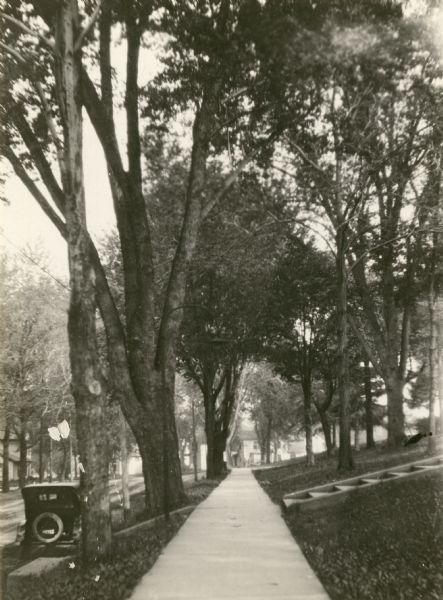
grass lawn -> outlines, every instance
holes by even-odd
[[[354,454],[355,468],[352,472],[338,473],[337,468],[337,457],[328,458],[325,454],[317,457],[315,466],[311,467],[307,465],[304,458],[285,465],[269,468],[254,470],[255,476],[274,501],[279,503],[284,494],[335,481],[363,473],[380,470],[389,467],[418,460],[432,456],[427,450],[427,446],[424,444],[418,447],[402,448],[391,452],[382,446],[369,450],[363,450]],[[443,454],[443,448],[441,448],[436,454]]]
[[[354,492],[343,502],[311,512],[300,513],[293,509],[285,512],[285,520],[309,562],[333,600],[441,600],[443,596],[443,473],[439,471],[410,479],[392,481]],[[279,502],[283,494],[346,477],[337,473],[335,461],[323,460],[314,468],[300,464],[256,472],[257,479],[275,502]],[[422,447],[412,450],[390,453],[381,450],[360,452],[354,473],[373,471],[418,459],[427,454]]]

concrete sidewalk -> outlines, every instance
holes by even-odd
[[[328,596],[295,542],[280,515],[280,510],[271,501],[260,487],[249,469],[235,469],[205,501],[199,505],[164,551],[149,573],[143,577],[131,596],[131,600],[217,600],[226,599],[247,600],[258,599],[283,600],[327,600]]]

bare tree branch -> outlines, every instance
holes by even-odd
[[[58,229],[62,236],[66,239],[67,235],[66,225],[62,219],[53,208],[24,168],[22,162],[10,147],[4,149],[3,154],[10,163],[16,174],[37,202],[44,212]]]
[[[60,171],[63,177],[65,169],[64,167],[63,150],[61,141],[57,133],[55,123],[52,117],[50,108],[45,96],[42,86],[39,82],[35,82],[34,85],[36,89],[42,104],[43,108],[43,113],[53,140],[56,149],[57,155]]]
[[[103,0],[97,0],[97,4],[96,7],[80,33],[75,43],[75,49],[76,51],[80,49],[82,45],[84,39],[89,33],[92,29],[100,13],[101,6]]]
[[[213,209],[222,199],[230,189],[237,179],[239,175],[250,161],[252,160],[252,156],[248,156],[239,162],[237,166],[225,179],[221,187],[217,193],[209,200],[207,202],[203,208],[202,213],[202,218],[205,219],[210,213]]]
[[[0,18],[1,18],[14,25],[18,28],[23,32],[27,34],[37,38],[43,42],[47,48],[54,52],[55,50],[55,41],[47,37],[39,31],[35,31],[24,24],[24,23],[17,19],[8,15],[2,11],[0,11]]]
[[[378,375],[383,378],[383,371],[380,363],[375,356],[366,339],[360,328],[357,324],[353,316],[348,312],[348,319],[352,329],[360,343],[361,346],[374,368]]]

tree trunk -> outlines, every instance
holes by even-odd
[[[347,297],[347,278],[345,256],[345,247],[346,241],[342,225],[337,234],[337,259],[338,291],[337,302],[338,324],[338,393],[340,405],[339,412],[339,420],[340,424],[339,437],[339,455],[338,470],[350,470],[354,466],[351,447],[350,430],[351,426],[350,409],[350,388],[349,371],[348,338]]]
[[[109,554],[111,547],[111,526],[108,481],[108,459],[105,421],[104,416],[106,401],[97,345],[96,330],[96,312],[95,273],[90,261],[90,242],[87,234],[82,156],[82,109],[80,87],[82,66],[80,49],[76,48],[77,28],[79,17],[76,0],[59,0],[55,22],[56,60],[56,86],[64,134],[62,180],[64,194],[70,280],[70,303],[68,315],[68,333],[73,395],[75,400],[79,451],[84,469],[82,485],[82,549],[84,558],[91,562]]]
[[[302,386],[303,392],[304,421],[305,436],[306,442],[306,460],[308,465],[313,466],[315,463],[315,458],[313,450],[312,420],[312,409],[311,386],[310,381],[305,381]]]
[[[39,444],[39,483],[42,483],[44,479],[44,463],[43,459],[44,451],[44,444],[45,434],[44,421],[43,416],[40,420]]]
[[[179,448],[179,455],[181,467],[183,469],[185,466],[185,456],[186,440],[182,440],[180,443]]]
[[[69,448],[68,447],[65,439],[62,439],[61,441],[63,457],[62,459],[62,463],[59,477],[60,481],[64,481],[66,478],[67,471],[68,465],[68,452]]]
[[[72,481],[73,479],[72,467],[73,457],[73,451],[72,434],[72,430],[69,435],[68,444],[68,463],[67,478]]]
[[[215,408],[213,404],[211,394],[207,392],[204,396],[205,416],[205,429],[207,449],[206,464],[206,478],[210,479],[215,477]]]
[[[372,393],[371,376],[370,365],[369,361],[366,357],[364,360],[364,381],[365,403],[365,414],[366,436],[366,448],[372,448],[375,446],[373,428],[373,416]]]
[[[389,373],[385,380],[388,409],[388,445],[391,447],[397,447],[401,446],[404,440],[404,424],[403,401],[403,392],[404,382],[398,372],[398,368],[396,365],[391,368]]]
[[[227,435],[222,432],[218,432],[216,436],[215,467],[216,465],[216,475],[219,476],[226,472],[226,466],[227,468],[226,462],[224,458],[224,454],[226,450],[226,443]]]
[[[279,439],[277,437],[274,441],[274,463],[276,463],[279,461],[278,456],[279,443]]]
[[[320,420],[325,441],[327,456],[330,457],[332,453],[332,451],[334,444],[331,438],[331,424],[326,410],[322,410],[321,406],[316,405]],[[334,429],[336,427],[333,425]]]
[[[19,486],[21,490],[26,484],[27,474],[27,449],[26,432],[23,426],[23,428],[19,435]]]
[[[260,444],[260,460],[261,464],[263,464],[265,463],[266,455],[266,444]]]
[[[48,462],[48,482],[52,483],[53,464],[52,457],[53,459],[52,446],[52,438],[49,438]]]
[[[231,450],[231,444],[238,429],[239,416],[243,402],[243,393],[245,382],[246,377],[247,369],[242,369],[239,379],[237,388],[235,392],[236,399],[235,406],[235,411],[230,424],[229,428],[229,432],[226,445],[227,450],[229,450],[229,456],[232,463]],[[236,460],[237,464],[234,466],[238,466],[238,462],[240,457],[240,453],[238,452]]]
[[[360,451],[360,421],[357,417],[355,420],[354,431],[354,447],[355,451]]]
[[[384,247],[382,251],[384,255],[383,264],[383,273],[382,290],[384,319],[386,332],[385,341],[385,351],[383,363],[385,374],[384,380],[386,388],[388,411],[388,446],[393,447],[398,447],[402,445],[404,440],[404,424],[403,399],[404,375],[401,364],[404,358],[399,337],[398,308],[396,304],[393,266],[392,245]],[[408,320],[406,319],[404,330],[404,342],[406,345],[409,329]],[[406,307],[406,317],[410,311]]]
[[[196,428],[195,405],[194,400],[192,397],[191,402],[192,426],[192,456],[194,476],[194,481],[198,481],[198,470],[197,457],[198,447],[196,435]]]
[[[136,440],[138,444],[143,464],[143,471],[145,482],[145,497],[148,516],[155,516],[161,513],[168,515],[170,511],[182,506],[185,500],[179,453],[179,446],[176,428],[174,410],[174,374],[169,371],[167,375],[161,376],[162,382],[156,395],[158,409],[150,418],[145,420],[143,424],[143,429],[137,428]]]
[[[443,341],[441,338],[442,335],[440,330],[439,335],[439,343],[440,347],[439,354],[438,372],[439,390],[439,410],[440,414],[439,421],[439,433],[443,435]]]
[[[335,449],[337,446],[337,435],[336,424],[336,420],[334,417],[332,424],[332,447]]]
[[[266,454],[266,464],[270,464],[271,452],[272,429],[272,418],[268,417],[267,421],[266,440],[266,446],[265,450]]]
[[[123,505],[124,519],[128,517],[130,510],[129,476],[128,467],[127,435],[126,432],[126,422],[122,414],[120,416],[120,447],[121,469],[122,467],[121,478]]]
[[[2,444],[3,455],[2,476],[2,492],[5,493],[9,492],[10,488],[9,475],[9,450],[10,432],[10,428],[9,424],[6,424]]]
[[[436,429],[436,421],[435,410],[439,391],[437,381],[439,367],[438,346],[437,313],[437,296],[435,270],[437,234],[433,233],[433,245],[431,253],[429,280],[428,300],[429,320],[429,416],[429,430],[433,435],[428,437],[428,444],[429,450],[434,450],[436,443],[435,439]]]
[[[237,387],[240,375],[236,370],[235,365],[229,363],[225,368],[225,381],[222,389],[219,385],[215,392],[213,388],[214,382],[214,378],[209,378],[206,382],[204,387],[205,391],[203,395],[205,410],[205,429],[208,449],[207,456],[207,477],[210,478],[218,477],[226,471],[226,464],[223,456],[226,448],[232,417],[232,412],[234,407]],[[223,389],[223,396],[216,411],[216,403]]]
[[[216,430],[211,432],[207,432],[208,455],[207,458],[207,479],[213,479],[222,475],[225,471],[224,453],[226,445],[226,438],[223,434]]]

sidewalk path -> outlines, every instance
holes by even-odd
[[[149,573],[144,576],[131,596],[131,600],[223,600],[227,599],[244,600],[328,600],[328,596],[308,564],[280,515],[280,509],[272,503],[256,481],[249,469],[234,469],[231,473],[191,515],[175,537],[169,544]]]

